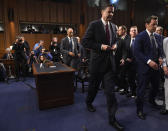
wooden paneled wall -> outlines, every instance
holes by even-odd
[[[46,23],[67,24],[77,24],[79,28],[79,34],[76,34],[82,37],[89,23],[93,20],[100,18],[100,11],[98,8],[94,7],[89,7],[87,3],[87,0],[72,0],[72,2],[66,3],[59,2],[55,2],[52,0],[0,0],[0,21],[4,22],[5,32],[2,34],[0,34],[0,38],[2,43],[0,43],[0,50],[3,50],[11,45],[15,39],[16,35],[20,34],[19,26],[19,22]],[[42,39],[46,42],[46,48],[49,42],[50,44],[51,39],[53,36],[53,34],[23,34],[28,42],[29,42],[31,48],[33,47],[35,43]],[[130,15],[129,10],[127,11],[116,11],[113,22],[117,24],[117,25],[126,24],[124,25],[130,26],[129,15]],[[14,21],[9,21],[8,16],[8,9],[11,8],[14,10]],[[64,38],[64,35],[57,35],[59,42],[63,36]]]
[[[0,0],[0,21],[2,21],[3,17],[3,0]]]

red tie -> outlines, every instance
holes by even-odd
[[[110,35],[109,31],[108,24],[106,24],[106,38],[108,43],[106,44],[110,45]]]

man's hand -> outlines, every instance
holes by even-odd
[[[131,63],[132,61],[132,59],[128,58],[125,60]]]
[[[81,55],[82,54],[78,53],[78,57],[81,57]]]
[[[111,47],[108,45],[103,44],[102,43],[101,48],[103,51],[111,50]]]
[[[120,62],[121,63],[120,66],[123,66],[125,62],[124,59],[121,59]]]
[[[165,75],[168,76],[168,69],[165,65],[163,68],[164,72]]]
[[[156,70],[160,69],[158,67],[158,64],[155,62],[151,60],[149,63],[149,65],[152,69]]]
[[[160,58],[158,59],[159,63],[160,67],[163,63],[163,60],[164,59]]]
[[[73,57],[76,55],[72,52],[69,52],[68,54]]]
[[[114,44],[111,48],[112,50],[116,50],[117,48],[117,44]]]

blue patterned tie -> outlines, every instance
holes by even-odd
[[[153,34],[151,34],[150,37],[151,42],[152,46],[153,56],[153,60],[156,61],[157,61],[158,57],[158,51],[156,43],[157,44],[155,41],[155,38]]]
[[[72,51],[72,38],[70,38],[69,43],[70,48],[69,49],[71,53]]]
[[[134,48],[135,38],[132,39],[131,50],[133,56],[134,54]]]

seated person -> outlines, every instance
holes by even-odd
[[[42,55],[46,57],[46,59],[51,60],[54,58],[52,57],[51,53],[46,51],[44,47],[39,55],[40,57]]]
[[[6,75],[6,70],[3,63],[0,63],[0,80],[7,82],[8,80],[7,73]]]
[[[39,63],[41,68],[41,64],[43,67],[48,67],[53,65],[53,62],[49,60],[48,61],[44,55],[39,55]]]
[[[7,60],[12,59],[14,58],[12,52],[11,54],[11,49],[10,48],[6,48],[5,53],[2,58],[3,59],[9,59]]]
[[[35,51],[31,51],[30,55],[29,55],[27,63],[29,68],[29,72],[32,72],[32,64],[34,63],[38,63],[38,59],[34,52]]]
[[[44,41],[42,40],[40,40],[39,43],[36,43],[33,49],[36,56],[38,57],[41,52],[41,51],[43,47]]]

